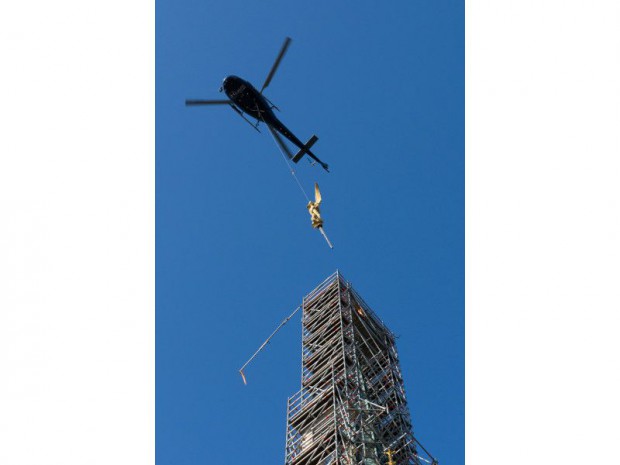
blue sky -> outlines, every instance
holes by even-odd
[[[251,460],[266,464],[283,464],[286,400],[300,385],[300,325],[296,316],[247,370],[249,385],[245,387],[236,371],[279,322],[298,305],[303,295],[338,268],[399,338],[397,342],[416,436],[444,464],[464,464],[464,28],[463,1],[406,1],[386,5],[362,0],[353,6],[324,1],[294,5],[289,2],[216,2],[159,0],[156,5],[156,433],[158,465],[216,463],[241,464]],[[335,248],[330,250],[319,233],[311,228],[304,200],[267,131],[259,135],[227,107],[184,107],[185,98],[221,98],[217,91],[225,75],[235,74],[261,86],[286,35],[294,40],[266,94],[281,109],[280,119],[304,142],[315,132],[319,138],[313,152],[331,166],[329,175],[305,162],[298,164],[298,177],[309,193],[315,180],[322,186],[324,226]]]

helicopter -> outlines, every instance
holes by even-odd
[[[249,82],[237,76],[230,75],[225,78],[219,91],[225,93],[228,99],[216,100],[203,100],[189,99],[184,103],[188,106],[205,105],[228,105],[247,122],[259,132],[259,123],[263,121],[281,147],[285,145],[280,136],[284,136],[300,150],[293,156],[287,149],[286,154],[296,164],[303,156],[307,155],[322,166],[325,171],[329,172],[327,164],[323,162],[310,151],[311,147],[317,142],[318,138],[315,134],[304,144],[282,123],[274,113],[274,109],[281,111],[267,97],[263,95],[263,91],[268,87],[275,73],[291,42],[291,38],[287,37],[264,83],[259,91]],[[252,123],[244,114],[244,113],[257,120],[256,123]]]

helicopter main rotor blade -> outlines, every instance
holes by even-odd
[[[260,91],[261,94],[265,88],[269,85],[275,73],[291,42],[291,38],[286,37],[285,41],[266,79]]]
[[[185,102],[186,106],[199,105],[215,105],[228,104],[233,103],[229,100],[186,100]]]

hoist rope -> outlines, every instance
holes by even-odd
[[[284,151],[280,145],[273,132],[275,130],[269,127],[270,132],[274,141],[278,147],[282,155],[283,159],[292,175],[303,194],[308,202],[312,202],[311,201],[307,194],[296,175],[294,168],[290,164],[288,155]]]
[[[276,130],[274,129],[266,123],[267,126],[282,155],[283,159],[296,182],[302,192],[308,203],[308,208],[313,203],[310,199],[302,185],[297,177],[294,169],[288,160],[293,158],[288,149],[284,144],[284,141],[280,140],[279,136],[276,134]],[[332,250],[333,246],[327,236],[322,226],[317,227]],[[318,185],[316,188],[318,189]]]

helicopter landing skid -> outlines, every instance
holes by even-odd
[[[258,132],[262,132],[258,129],[259,122],[258,120],[256,124],[254,124],[244,116],[243,112],[236,107],[235,105],[231,104],[230,103],[231,108],[236,112],[249,124]]]
[[[271,109],[275,109],[280,112],[282,111],[266,97],[264,96],[263,96],[265,99],[269,104]]]

